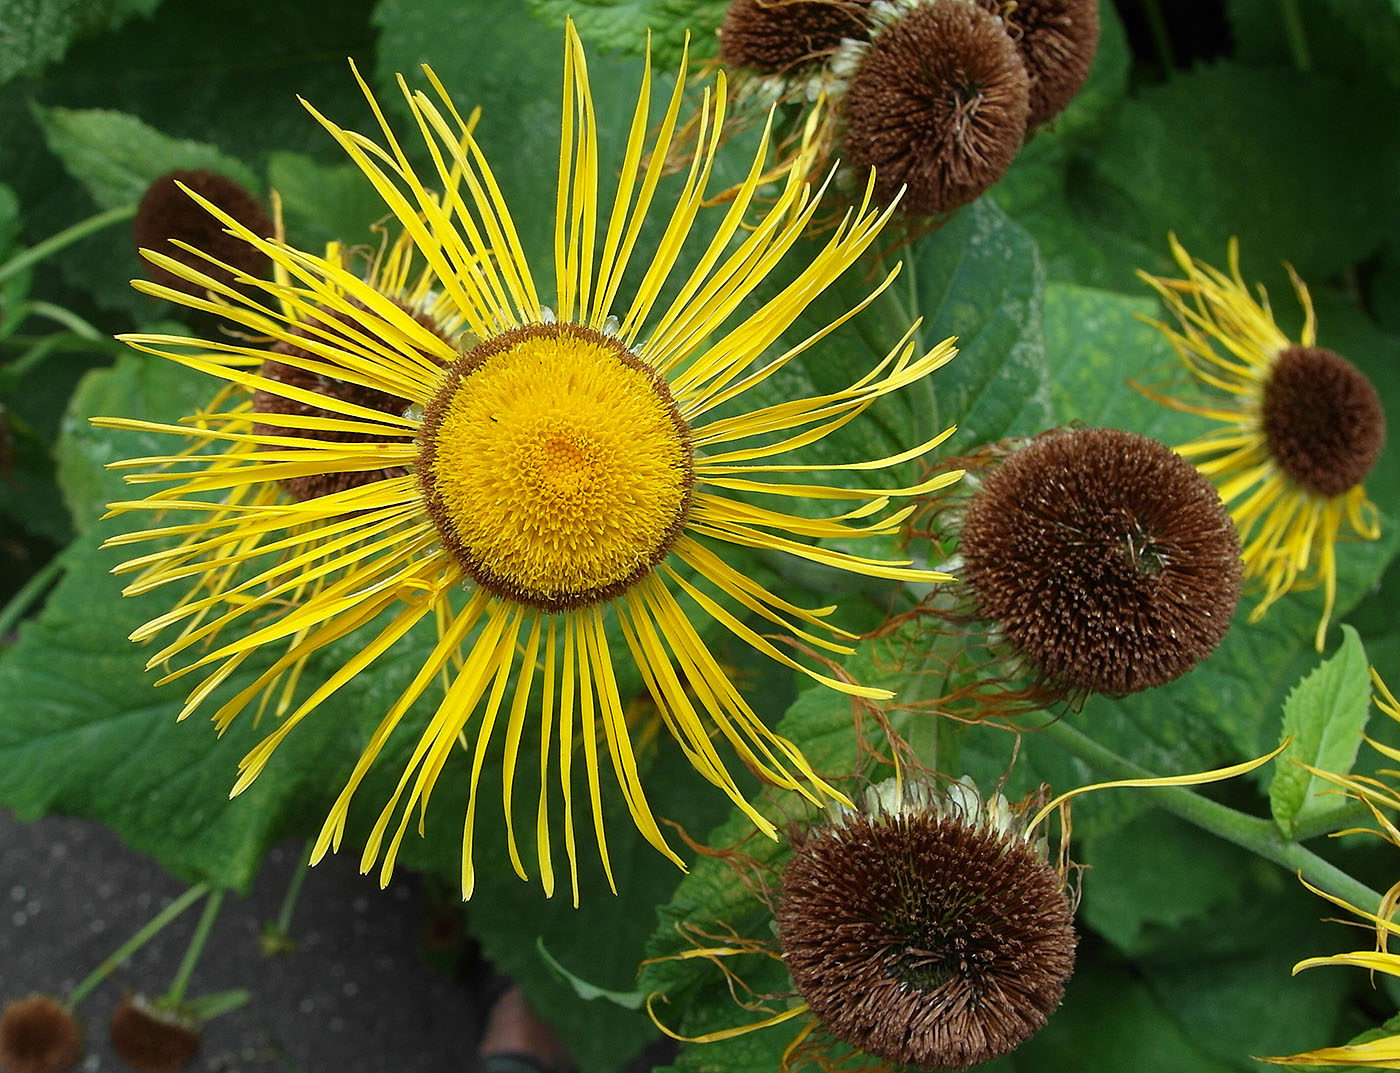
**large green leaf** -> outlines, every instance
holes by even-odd
[[[137,14],[150,15],[161,0],[0,0],[0,83],[20,75],[35,74],[51,62],[61,58],[74,41],[112,27]]]
[[[717,51],[716,29],[721,25],[730,0],[584,0],[580,2],[565,0],[526,0],[533,15],[551,25],[562,25],[566,16],[574,19],[584,40],[604,49],[644,54],[649,41],[653,61],[664,67],[678,62],[689,34],[691,56],[698,58],[713,56]]]
[[[370,117],[345,58],[369,55],[375,38],[367,23],[369,0],[311,0],[293,5],[246,4],[240,0],[209,0],[199,4],[165,4],[149,19],[132,20],[119,29],[75,44],[63,61],[53,64],[40,79],[0,86],[0,160],[9,165],[3,177],[15,187],[25,205],[25,237],[31,244],[92,213],[92,199],[82,184],[69,181],[60,161],[48,150],[29,104],[84,112],[99,110],[125,113],[176,140],[215,146],[259,172],[269,151],[295,149],[336,161],[340,151],[296,100],[299,93],[345,125],[361,129]],[[159,314],[156,301],[133,293],[127,281],[142,272],[124,227],[116,227],[69,248],[53,258],[65,281],[102,307],[146,322]]]
[[[1247,275],[1288,260],[1308,278],[1323,278],[1350,265],[1376,249],[1380,242],[1373,205],[1384,204],[1400,178],[1400,143],[1371,135],[1375,103],[1360,87],[1318,76],[1303,79],[1293,70],[1248,68],[1223,63],[1193,70],[1145,92],[1116,111],[1111,126],[1094,157],[1094,172],[1126,204],[1127,223],[1138,236],[1176,232],[1191,252],[1215,262],[1231,236],[1239,237]],[[1348,175],[1348,195],[1338,197],[1337,175]]]
[[[202,169],[216,171],[255,191],[261,186],[256,176],[245,165],[212,145],[173,138],[128,114],[108,110],[36,109],[36,117],[44,131],[50,150],[60,159],[73,178],[84,185],[100,207],[135,206],[153,180],[172,171]]]

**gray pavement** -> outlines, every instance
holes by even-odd
[[[406,875],[381,892],[375,877],[359,876],[352,855],[332,856],[308,872],[292,922],[293,951],[269,958],[259,950],[258,934],[277,913],[302,845],[289,843],[271,852],[248,897],[228,896],[189,989],[190,997],[242,986],[254,993],[248,1006],[212,1021],[205,1029],[202,1051],[190,1070],[212,1073],[465,1073],[479,1032],[474,996],[468,987],[429,967],[420,951],[441,932],[442,915],[430,913],[418,880]],[[113,833],[91,822],[57,817],[24,825],[0,808],[0,1002],[41,990],[62,995],[185,889],[146,857],[125,847]],[[87,1030],[87,1054],[77,1068],[87,1073],[126,1071],[107,1043],[107,1022],[126,988],[157,996],[168,988],[200,913],[193,906],[83,1001],[77,1012]]]

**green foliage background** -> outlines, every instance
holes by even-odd
[[[1130,46],[1124,18],[1106,2],[1103,39],[1090,82],[1062,118],[1034,138],[991,194],[904,250],[902,276],[874,307],[766,390],[786,396],[848,382],[880,358],[916,315],[926,344],[956,334],[962,354],[923,390],[890,400],[822,446],[830,458],[879,457],[956,422],[950,453],[1071,421],[1124,427],[1179,443],[1201,427],[1142,398],[1126,382],[1169,373],[1174,358],[1141,316],[1157,312],[1135,269],[1167,273],[1166,232],[1214,264],[1238,235],[1246,278],[1264,281],[1286,328],[1299,321],[1279,262],[1290,261],[1315,289],[1322,343],[1348,355],[1378,386],[1391,414],[1400,413],[1400,173],[1400,8],[1383,0],[1320,0],[1303,11],[1303,52],[1274,0],[1230,0],[1222,6],[1229,36],[1209,58]],[[344,61],[349,55],[402,122],[393,75],[430,62],[461,105],[485,109],[479,133],[530,252],[547,252],[556,177],[562,17],[573,14],[587,45],[606,158],[626,132],[648,33],[657,70],[674,66],[689,27],[693,56],[713,54],[721,0],[312,0],[271,6],[221,0],[0,0],[0,262],[97,211],[133,203],[149,180],[177,167],[214,167],[283,199],[290,238],[314,250],[329,239],[363,240],[384,208],[296,100],[298,93],[345,127],[369,131],[370,115]],[[124,601],[100,541],[120,524],[96,520],[122,487],[102,465],[156,446],[89,427],[96,413],[173,420],[206,400],[208,384],[49,316],[53,306],[75,310],[104,333],[155,326],[174,314],[127,286],[139,268],[121,227],[111,227],[0,283],[0,395],[6,421],[0,516],[7,599],[57,558],[63,577],[0,654],[0,801],[25,818],[56,812],[96,817],[181,877],[243,889],[271,843],[315,831],[380,714],[421,660],[428,639],[409,639],[376,674],[298,729],[251,791],[228,801],[237,761],[263,734],[243,718],[219,741],[200,718],[177,725],[180,693],[156,688],[127,632],[160,610],[163,595]],[[1077,805],[1075,857],[1087,863],[1080,958],[1064,1007],[1027,1047],[987,1068],[1209,1073],[1262,1068],[1251,1057],[1347,1039],[1395,1012],[1392,994],[1334,969],[1288,979],[1292,962],[1353,942],[1291,875],[1154,807],[1152,794],[1117,790]],[[1237,761],[1277,744],[1284,718],[1325,759],[1356,753],[1365,660],[1400,678],[1400,569],[1394,565],[1400,469],[1392,440],[1367,485],[1386,518],[1381,542],[1343,547],[1338,617],[1357,631],[1325,674],[1289,692],[1319,661],[1310,644],[1320,598],[1288,597],[1258,626],[1239,621],[1214,658],[1183,680],[1127,702],[1094,701],[1065,720],[1123,758],[1163,775]],[[614,825],[615,896],[589,871],[580,910],[519,883],[506,867],[501,834],[483,814],[473,923],[488,951],[563,1028],[585,1071],[616,1069],[653,1030],[635,1007],[578,996],[578,980],[625,994],[665,987],[668,1024],[693,1034],[742,1020],[719,980],[694,967],[638,962],[682,948],[673,924],[753,917],[754,903],[722,863],[702,857],[686,878]],[[821,766],[851,765],[850,706],[831,693],[754,666],[756,703]],[[658,810],[717,847],[745,830],[665,748],[650,775]],[[448,770],[422,840],[408,839],[402,861],[456,881],[464,791]],[[774,1071],[791,1032],[783,1028],[681,1050],[679,1070]],[[1273,786],[1263,774],[1212,795],[1287,827],[1321,808],[1308,785]],[[1050,740],[1027,737],[1009,790],[1045,780],[1061,790],[1106,777]],[[1382,890],[1396,878],[1393,852],[1352,838],[1313,847]],[[399,739],[361,792],[352,830],[363,831],[392,787],[411,743]],[[967,736],[962,767],[992,783],[1010,761],[1007,735]],[[800,595],[832,592],[832,578],[757,559],[739,565]],[[846,625],[873,627],[889,600],[885,591],[838,590]],[[836,285],[809,316],[822,322],[864,293],[866,278]],[[849,668],[863,680],[908,684],[866,646]],[[752,146],[741,137],[726,152],[736,168]],[[1124,0],[1127,26],[1146,8]],[[45,339],[46,359],[23,361]]]

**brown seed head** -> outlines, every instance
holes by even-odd
[[[1297,346],[1282,350],[1273,363],[1263,394],[1262,423],[1271,456],[1281,469],[1302,487],[1324,497],[1340,496],[1363,481],[1378,458],[1385,441],[1385,415],[1376,389],[1354,365],[1328,349]]]
[[[977,0],[981,7],[1000,17],[1019,52],[1029,78],[1029,127],[1040,126],[1062,111],[1083,85],[1090,71],[1100,34],[1098,0]]]
[[[138,1073],[178,1073],[193,1062],[199,1051],[201,1036],[197,1026],[171,1012],[155,1008],[142,996],[129,994],[114,1013],[110,1025],[110,1041],[114,1050],[123,1062]]]
[[[269,357],[259,369],[259,374],[281,384],[310,391],[369,409],[400,416],[410,404],[408,400],[392,393],[311,371]],[[374,470],[320,473],[284,479],[280,483],[295,499],[302,501],[407,474],[401,466]],[[257,389],[253,399],[253,411],[262,414],[283,414],[296,417],[341,418],[345,416],[330,409],[279,394],[269,389]],[[283,427],[269,423],[256,423],[254,429],[255,434],[303,438],[326,442],[391,442],[361,433]],[[292,335],[324,342],[324,338],[312,329],[336,333],[335,323],[352,324],[350,317],[322,310],[318,318],[309,318],[310,327],[299,325],[292,329]],[[324,362],[323,358],[289,343],[279,342],[270,348],[271,354],[295,356],[300,359]],[[421,315],[416,318],[428,330],[437,332],[431,317]],[[360,333],[369,335],[363,325],[354,325]]]
[[[132,241],[138,251],[143,248],[162,253],[225,284],[233,284],[234,274],[171,244],[172,239],[184,241],[233,268],[255,277],[266,277],[270,266],[267,256],[243,240],[226,233],[225,225],[175,184],[182,183],[205,198],[260,236],[274,235],[274,224],[261,202],[237,182],[208,170],[179,171],[158,178],[145,190],[132,224]],[[153,281],[194,296],[204,297],[205,289],[141,258],[145,272]]]
[[[7,1003],[0,1017],[0,1068],[7,1073],[66,1073],[78,1063],[83,1053],[83,1032],[80,1024],[68,1008],[50,995],[33,994]]]
[[[778,914],[779,938],[795,986],[828,1031],[859,1050],[920,1069],[961,1070],[1009,1052],[1037,1031],[1060,1002],[1074,962],[1073,914],[1060,877],[1022,838],[959,817],[928,812],[855,817],[799,839],[783,878]]]
[[[965,0],[935,0],[906,14],[874,37],[851,82],[843,107],[845,160],[863,175],[873,166],[876,170],[875,196],[888,204],[903,186],[907,187],[901,206],[905,212],[920,215],[941,214],[974,200],[1007,170],[1025,138],[1028,111],[1028,82],[1025,67],[999,19]]]
[[[1051,682],[1067,688],[1122,695],[1157,686],[1183,674],[1213,651],[1226,632],[1240,594],[1242,566],[1236,530],[1214,487],[1187,462],[1158,441],[1114,429],[1072,429],[1044,434],[1010,457],[990,474],[969,505],[959,542],[966,576],[984,616],[998,623],[1012,644]]]
[[[847,38],[862,40],[868,35],[863,13],[870,0],[732,0],[719,33],[719,59],[725,65],[750,68],[767,74],[780,73],[820,58]]]

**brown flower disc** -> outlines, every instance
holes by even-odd
[[[777,918],[784,958],[797,989],[829,1032],[861,1051],[920,1069],[961,1070],[1009,1052],[1036,1032],[1059,1005],[1075,960],[1072,912],[1060,878],[1024,841],[956,818],[917,814],[899,816],[855,817],[800,838],[785,872]]]
[[[870,0],[732,0],[719,33],[719,60],[727,66],[745,67],[769,74],[780,73],[817,59],[834,49],[846,38],[864,40],[868,32],[863,13]]]
[[[66,1073],[78,1063],[83,1053],[83,1034],[81,1026],[70,1010],[52,996],[41,994],[34,994],[7,1003],[0,1015],[0,1069],[8,1073]]]
[[[1003,18],[1007,32],[1016,45],[1029,77],[1029,127],[1040,126],[1062,111],[1083,85],[1090,72],[1100,36],[1098,0],[1017,0],[1013,5],[1001,0],[977,0],[981,7]]]
[[[1340,496],[1362,482],[1377,461],[1385,440],[1385,416],[1377,390],[1355,366],[1330,350],[1313,347],[1290,347],[1278,353],[1263,391],[1262,423],[1270,454],[1281,470],[1305,489],[1325,497]]]
[[[260,366],[258,374],[290,387],[298,388],[394,416],[401,416],[411,401],[385,391],[289,364],[270,357]],[[371,470],[320,473],[282,479],[279,484],[296,499],[303,501],[407,474],[403,466]],[[255,392],[252,405],[255,413],[338,419],[346,416],[336,411],[261,388]],[[253,426],[255,434],[344,443],[405,442],[399,438],[379,437],[363,433],[287,427],[261,421]],[[270,353],[325,363],[325,359],[290,343],[279,342],[270,348]],[[335,333],[335,323],[350,324],[346,315],[322,311],[321,316],[310,320],[310,326]],[[324,342],[324,337],[299,324],[291,330],[293,335]],[[433,319],[424,315],[414,319],[437,334]]]
[[[234,269],[259,279],[269,275],[269,258],[249,243],[226,232],[224,224],[176,184],[180,182],[229,214],[260,237],[274,235],[274,224],[260,200],[239,184],[218,173],[205,170],[179,170],[152,181],[142,197],[131,226],[134,247],[164,254],[225,284],[233,284],[235,274],[172,244],[171,240],[182,240]],[[203,297],[206,289],[140,257],[144,270],[153,281],[197,297]]]
[[[998,624],[1009,640],[1054,686],[1110,694],[1125,694],[1157,686],[1180,676],[1213,651],[1226,632],[1240,594],[1242,566],[1236,530],[1214,487],[1182,458],[1156,440],[1114,429],[1073,429],[1047,433],[1015,453],[990,474],[968,506],[960,540],[965,578],[975,593],[981,613]]]
[[[1028,82],[1025,67],[999,19],[965,0],[936,0],[911,11],[876,35],[853,77],[843,107],[845,161],[864,177],[870,167],[876,168],[875,194],[887,204],[905,187],[902,209],[910,214],[931,215],[947,212],[975,199],[1005,173],[1020,148],[1027,128]]]
[[[193,1062],[199,1051],[201,1038],[198,1028],[170,1013],[154,1009],[142,997],[129,995],[114,1013],[109,1026],[110,1039],[113,1049],[125,1064],[140,1073],[178,1073]]]

